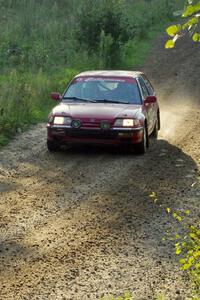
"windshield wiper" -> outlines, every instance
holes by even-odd
[[[67,100],[75,100],[80,101],[91,102],[96,103],[96,101],[95,100],[87,99],[76,97],[65,97],[62,99]]]
[[[126,102],[114,100],[104,99],[99,99],[101,100],[97,100],[96,102],[105,103],[114,103],[127,104],[131,104],[128,102]]]

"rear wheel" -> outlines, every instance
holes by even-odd
[[[60,149],[60,144],[58,142],[47,140],[47,147],[50,152],[53,152],[61,150]]]
[[[146,126],[143,131],[143,137],[142,142],[139,143],[134,146],[135,152],[137,154],[145,154],[148,146],[148,138]]]

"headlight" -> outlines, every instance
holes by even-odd
[[[67,126],[71,125],[71,121],[72,121],[70,117],[67,117],[57,116],[55,117],[54,118],[54,124],[59,125],[69,125]]]
[[[139,126],[140,124],[139,120],[135,119],[116,119],[114,126],[125,127],[130,127]]]
[[[54,124],[63,125],[65,120],[64,117],[54,117]]]
[[[64,124],[68,126],[70,126],[72,121],[73,120],[69,117],[64,117]]]

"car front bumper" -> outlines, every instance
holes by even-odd
[[[98,128],[86,128],[74,129],[70,127],[63,125],[55,125],[47,124],[47,139],[51,141],[56,141],[62,144],[106,144],[110,145],[131,144],[137,144],[142,142],[143,136],[143,127],[131,128],[112,128],[105,130]]]

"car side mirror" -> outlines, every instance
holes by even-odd
[[[144,102],[145,104],[156,103],[157,101],[157,100],[156,96],[147,96]]]
[[[61,94],[56,92],[52,92],[54,93],[51,93],[51,97],[53,100],[60,101],[62,98]]]

